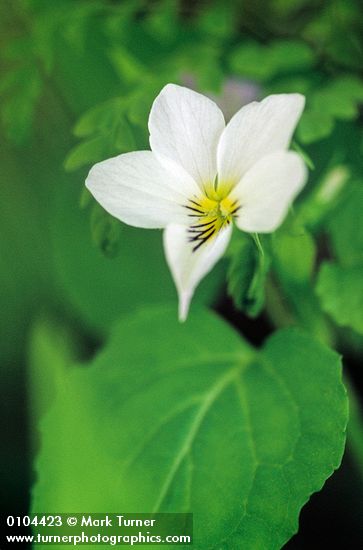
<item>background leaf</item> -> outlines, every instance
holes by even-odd
[[[311,67],[314,58],[311,50],[308,45],[297,41],[284,40],[282,41],[277,41],[267,46],[255,42],[247,43],[239,46],[232,54],[230,59],[232,70],[237,73],[247,77],[264,80],[285,72],[296,72]]]
[[[268,301],[268,310],[274,322],[281,326],[293,324],[301,324],[317,338],[323,342],[330,342],[330,331],[325,319],[322,315],[319,301],[314,292],[314,281],[317,258],[316,244],[312,235],[292,217],[271,237],[272,276],[269,281],[269,287],[267,293]],[[280,300],[281,292],[284,297]]]
[[[328,137],[332,131],[334,126],[334,119],[331,114],[323,111],[323,112],[311,109],[307,109],[304,113],[298,128],[298,136],[302,142],[307,144]]]
[[[311,283],[313,272],[316,260],[316,245],[312,236],[305,228],[297,223],[290,223],[288,221],[272,235],[273,264],[290,282],[297,284]]]
[[[333,250],[341,265],[348,267],[356,264],[363,263],[363,217],[361,213],[363,201],[363,182],[359,180],[353,183],[347,189],[341,201],[336,206],[329,217],[329,220],[327,225]]]
[[[363,288],[362,284],[363,276],[363,266],[356,266],[349,268],[343,268],[336,264],[327,262],[322,265],[319,274],[316,290],[321,302],[322,307],[334,320],[339,326],[348,326],[362,334],[363,332]]]

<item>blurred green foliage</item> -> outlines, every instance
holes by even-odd
[[[248,347],[226,324],[192,307],[190,321],[182,328],[175,324],[176,294],[163,257],[160,232],[144,231],[124,226],[105,213],[84,189],[83,181],[92,163],[120,153],[148,147],[147,117],[155,96],[168,81],[192,87],[218,100],[229,116],[245,103],[271,93],[300,92],[308,99],[293,145],[311,168],[309,182],[281,229],[262,239],[259,248],[250,235],[236,235],[223,263],[209,275],[195,296],[202,304],[217,304],[225,287],[242,320],[268,318],[273,326],[300,325],[311,336],[289,332],[275,334],[266,346],[272,371],[250,369],[242,389],[250,395],[246,403],[255,409],[256,437],[266,437],[264,452],[277,452],[279,445],[294,437],[292,423],[300,421],[303,447],[293,470],[294,486],[290,485],[291,510],[283,520],[278,515],[287,509],[283,483],[272,471],[257,480],[250,500],[252,518],[238,544],[263,544],[255,538],[268,536],[256,519],[261,516],[274,534],[274,548],[278,548],[295,531],[299,508],[340,462],[345,412],[336,358],[314,340],[353,348],[360,359],[363,354],[362,322],[363,287],[362,228],[363,178],[361,106],[363,102],[363,16],[359,0],[249,0],[192,2],[188,0],[3,0],[0,4],[1,189],[0,220],[0,295],[1,367],[11,391],[8,402],[17,400],[30,363],[34,419],[44,414],[43,449],[37,463],[39,477],[33,508],[82,507],[81,484],[94,508],[112,508],[104,486],[108,486],[115,506],[132,507],[115,495],[113,473],[125,456],[126,440],[144,433],[148,414],[161,421],[167,407],[175,404],[194,385],[200,398],[227,365],[211,361],[209,350]],[[219,413],[208,419],[215,433],[196,445],[194,459],[222,476],[229,503],[221,529],[232,525],[243,506],[242,478],[254,461],[235,437],[233,454],[219,444],[221,438],[246,432],[237,403],[226,400]],[[68,376],[63,369],[98,342],[102,346],[119,317],[139,308],[140,314],[120,322],[103,354],[87,368],[74,367]],[[172,454],[163,456],[155,477],[164,475],[193,417],[188,414],[164,433]],[[123,400],[133,395],[139,385],[146,409],[135,399],[132,419],[140,432],[119,429],[124,417]],[[140,463],[136,475],[122,481],[135,496],[141,483],[147,483],[146,499],[154,492],[145,463]],[[214,480],[201,475],[193,496],[201,518],[213,487]],[[190,376],[174,373],[172,345],[188,363]],[[164,503],[184,494],[185,464],[176,477],[177,487]],[[206,367],[193,366],[191,351],[206,353]],[[161,302],[173,302],[173,314],[148,307]],[[160,386],[148,388],[148,380],[162,368]],[[89,470],[99,460],[101,465],[94,475],[94,485],[87,484]],[[145,453],[143,461],[162,455],[161,442],[154,457]],[[288,391],[296,393],[297,406],[292,403]],[[233,472],[239,481],[233,485],[229,476]],[[66,380],[70,394],[57,378]]]

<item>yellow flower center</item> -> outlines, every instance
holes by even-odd
[[[228,226],[236,214],[240,207],[237,201],[228,196],[229,189],[225,186],[219,186],[216,188],[210,185],[201,196],[191,199],[186,206],[189,211],[189,215],[193,223],[189,226],[190,242],[196,243],[192,251],[195,251],[202,245],[217,235],[220,230]]]

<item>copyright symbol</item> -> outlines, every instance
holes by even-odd
[[[67,519],[67,523],[69,526],[73,526],[77,525],[77,518],[75,517],[68,517]]]

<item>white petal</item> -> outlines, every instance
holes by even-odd
[[[287,148],[304,107],[305,99],[301,94],[281,94],[269,96],[260,102],[253,102],[241,108],[234,116],[225,128],[219,143],[217,156],[219,181],[234,184],[240,180],[244,173],[256,162],[269,153]]]
[[[191,197],[191,193],[198,193],[199,189],[193,180],[181,167],[170,161],[167,168],[161,164],[151,151],[141,151],[121,155],[96,164],[91,170],[86,180],[86,185],[94,197],[109,213],[127,224],[145,228],[161,228],[171,223],[188,223],[188,217],[184,206]]]
[[[194,244],[188,241],[188,232],[186,227],[178,225],[169,225],[164,232],[164,248],[167,262],[173,277],[179,296],[179,317],[180,321],[184,321],[187,316],[191,299],[198,284],[214,266],[224,253],[231,237],[232,225],[220,231],[214,239],[206,242],[201,246],[197,250],[193,251]]]
[[[234,188],[230,197],[238,200],[240,207],[236,220],[237,227],[247,232],[257,232],[266,233],[274,231],[282,222],[292,201],[304,185],[307,177],[307,168],[299,155],[293,152],[279,151],[263,158],[246,173],[239,184]]]
[[[173,160],[182,166],[193,178],[201,188],[206,184],[213,183],[216,175],[216,154],[218,142],[225,125],[223,114],[214,102],[208,98],[187,88],[171,84],[167,84],[162,90],[153,103],[149,119],[150,143],[153,152],[163,155]]]

